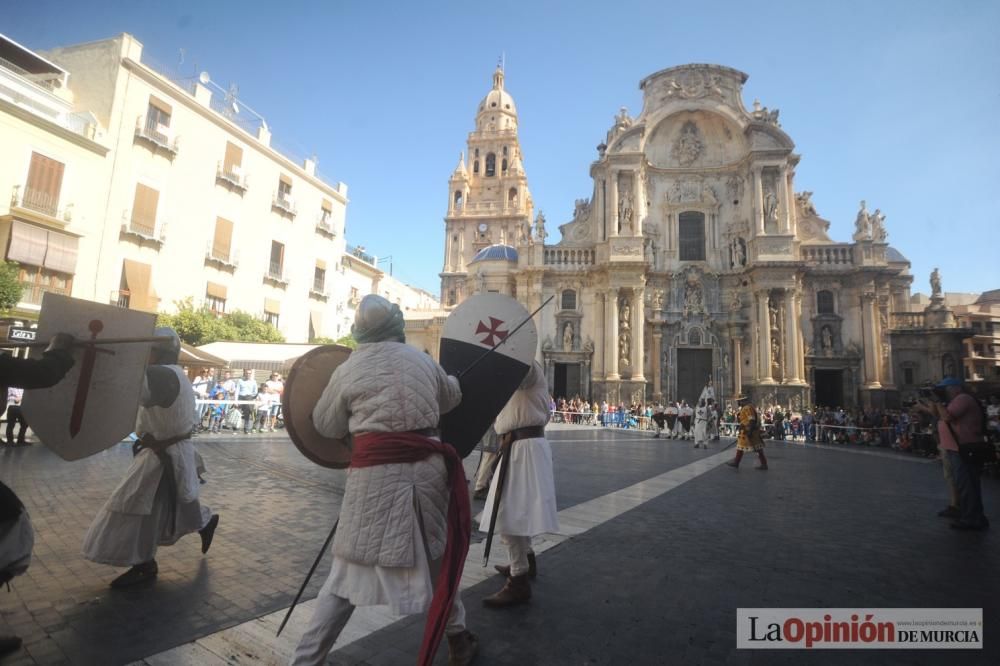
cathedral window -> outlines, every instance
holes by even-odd
[[[480,151],[477,147],[474,151],[474,157],[478,159],[480,155]]]
[[[817,312],[820,314],[834,314],[835,310],[834,305],[834,297],[832,292],[828,290],[824,290],[817,292]]]
[[[508,150],[507,146],[503,146],[502,149],[502,154],[505,158],[508,154]]]
[[[501,168],[502,172],[504,173],[507,171],[508,167],[508,161],[505,157],[502,161]]]
[[[461,210],[463,203],[463,195],[461,191],[456,191],[454,194],[454,208],[457,210]]]
[[[561,295],[561,308],[564,310],[576,310],[576,292],[573,290],[564,290]]]
[[[485,175],[487,177],[491,177],[495,176],[496,160],[496,156],[493,152],[486,154]]]
[[[474,161],[473,168],[473,172],[474,174],[478,174],[480,170],[479,161],[478,159]]]
[[[705,215],[699,212],[689,211],[679,214],[679,252],[681,261],[705,261]]]
[[[448,305],[452,306],[456,304],[457,298],[456,290],[453,289],[448,291]]]
[[[511,188],[508,192],[508,198],[507,196],[509,206],[517,206],[517,199],[518,193],[516,188]]]

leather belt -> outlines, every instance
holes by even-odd
[[[512,442],[525,439],[544,437],[544,426],[529,426],[527,427],[517,428],[505,434],[511,443]]]
[[[437,428],[425,428],[421,429],[413,430],[407,432],[426,437],[433,438],[439,437],[440,433]]]

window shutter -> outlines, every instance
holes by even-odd
[[[210,297],[222,300],[226,300],[227,296],[227,286],[208,281],[206,288],[206,295]]]
[[[227,142],[224,161],[224,171],[227,173],[232,173],[234,166],[241,167],[242,163],[243,152],[242,148],[230,142]]]
[[[172,115],[172,109],[171,105],[155,96],[151,95],[149,101],[150,105],[158,109],[168,116]],[[165,124],[169,125],[169,117],[164,125]]]
[[[46,213],[55,214],[58,204],[64,172],[64,164],[37,153],[32,153],[28,176],[25,189],[32,191],[24,193],[34,204],[42,204]]]
[[[332,213],[333,206],[331,201],[327,199],[323,199],[321,205],[322,210],[327,212]]]
[[[132,221],[140,224],[151,229],[155,228],[159,191],[137,182],[133,208]]]
[[[217,216],[214,238],[213,241],[213,256],[224,259],[229,260],[231,254],[233,222]]]

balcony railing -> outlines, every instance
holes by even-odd
[[[568,248],[546,247],[544,251],[544,265],[572,269],[593,266],[595,262],[595,251],[592,249],[574,249]]]
[[[287,286],[288,282],[287,278],[283,275],[283,266],[279,263],[271,262],[267,270],[264,275],[264,281],[271,282],[283,287]]]
[[[322,300],[327,300],[330,295],[328,291],[326,291],[325,285],[325,281],[314,280],[309,292],[309,296]]]
[[[845,266],[854,264],[853,251],[851,244],[833,244],[827,245],[801,246],[802,258],[807,262],[814,264],[823,265]]]
[[[177,154],[179,143],[178,138],[174,136],[172,129],[166,126],[152,123],[145,116],[138,116],[136,122],[135,137],[152,144],[154,148],[162,149],[168,153],[171,158]]]
[[[891,313],[891,328],[898,330],[905,330],[922,329],[926,327],[925,313],[921,312],[909,313]]]
[[[323,213],[321,213],[317,216],[315,229],[319,233],[328,236],[332,238],[337,236],[330,215]]]
[[[376,266],[376,257],[365,252],[364,249],[356,246],[347,246],[346,250],[348,254],[365,262],[373,266]]]
[[[228,186],[234,189],[239,190],[241,194],[247,190],[248,179],[243,173],[240,165],[230,165],[227,170],[223,161],[218,161],[217,168],[216,179]]]
[[[20,302],[28,304],[37,305],[41,304],[44,293],[49,292],[69,296],[71,290],[67,287],[60,287],[49,285],[45,285],[29,282],[21,282],[23,290],[21,295]]]
[[[12,190],[11,203],[11,208],[19,208],[42,214],[59,221],[69,223],[72,219],[73,204],[67,204],[61,211],[58,206],[59,200],[58,196],[53,196],[47,192],[32,188],[15,185]]]
[[[233,270],[238,267],[239,263],[238,254],[232,248],[216,246],[212,240],[206,244],[205,261],[214,263],[225,269]]]
[[[111,291],[110,303],[115,306],[128,309],[130,306],[130,291],[128,290]]]
[[[121,228],[121,233],[123,236],[130,237],[140,242],[147,241],[152,242],[158,245],[162,245],[166,238],[166,223],[162,221],[158,223],[155,219],[149,219],[142,216],[135,215],[132,211],[126,210],[123,214]]]
[[[294,200],[293,198],[280,192],[276,192],[273,197],[272,202],[272,207],[289,216],[290,217],[294,217],[297,213]]]

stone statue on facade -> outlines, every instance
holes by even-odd
[[[778,307],[776,302],[770,299],[768,304],[769,316],[769,324],[772,331],[777,331],[779,327]]]
[[[776,372],[780,372],[781,366],[781,348],[780,343],[777,337],[773,337],[771,341],[772,370]]]
[[[486,279],[484,274],[481,271],[477,273],[478,293],[486,293]]]
[[[887,238],[887,231],[884,225],[885,215],[881,213],[880,209],[876,209],[870,219],[872,236],[874,241],[881,242],[885,242]]]
[[[817,210],[811,200],[813,192],[807,191],[806,192],[796,193],[795,198],[800,211],[802,212],[803,216],[818,216]]]
[[[630,334],[626,331],[621,333],[619,339],[619,360],[620,366],[625,367],[629,365],[630,341]]]
[[[870,216],[866,208],[866,200],[860,201],[860,208],[857,214],[855,224],[855,231],[853,235],[853,240],[865,240],[871,238],[871,231],[870,227],[871,221]]]
[[[619,201],[619,220],[618,231],[632,231],[633,207],[633,202],[631,192],[625,188]]]
[[[778,221],[778,215],[777,211],[778,205],[778,200],[776,195],[773,190],[768,190],[764,199],[764,214],[765,224],[770,225],[776,225]]]
[[[630,306],[628,300],[623,300],[620,312],[619,323],[620,330],[625,331],[629,330],[630,326]]]
[[[679,136],[674,144],[670,155],[682,166],[688,166],[695,162],[701,154],[703,150],[703,145],[697,127],[693,121],[688,121],[682,128]]]
[[[936,266],[930,275],[931,297],[941,297],[942,289],[941,277],[938,269]]]
[[[541,347],[543,351],[549,351],[553,349],[553,342],[551,336],[547,336],[543,342]]]
[[[588,353],[593,353],[595,349],[594,343],[592,339],[588,337],[586,341],[583,346],[584,351]]]
[[[573,347],[573,327],[572,323],[568,322],[564,325],[563,336],[563,351],[571,351]]]
[[[821,330],[821,339],[822,349],[827,352],[832,352],[833,346],[833,337],[831,328],[825,324]]]
[[[731,244],[731,263],[733,268],[741,267],[746,265],[746,252],[745,241],[739,237],[733,237]]]
[[[685,283],[684,296],[684,310],[685,314],[703,314],[705,310],[704,305],[703,291],[700,283],[694,275],[690,275]]]
[[[543,212],[540,211],[537,216],[535,222],[535,234],[536,238],[540,241],[544,241],[547,235],[545,228],[545,218]]]
[[[664,303],[664,297],[665,295],[663,289],[658,289],[654,291],[653,296],[652,302],[654,309],[658,311],[663,309]]]

